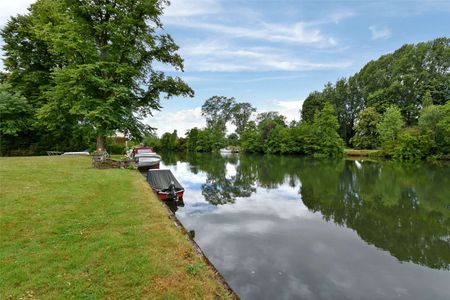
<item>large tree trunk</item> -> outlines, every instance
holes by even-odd
[[[97,136],[96,143],[96,151],[99,152],[104,150],[104,141],[105,139],[103,135],[102,134],[98,134]]]

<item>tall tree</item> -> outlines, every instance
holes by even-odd
[[[378,132],[377,127],[381,119],[381,115],[372,107],[369,107],[364,110],[358,115],[358,120],[354,128],[355,134],[351,140],[353,146],[358,149],[374,149],[378,147],[379,143],[379,136]]]
[[[253,113],[257,110],[249,103],[243,102],[245,103],[236,103],[232,109],[232,121],[230,122],[236,126],[236,130],[235,130],[239,137],[240,137],[245,130],[247,126],[252,113]]]
[[[201,108],[202,114],[206,119],[208,128],[218,128],[216,129],[221,130],[225,133],[226,127],[226,123],[231,121],[232,115],[232,110],[236,103],[235,98],[230,98],[222,96],[213,96],[205,101]]]
[[[277,126],[286,127],[286,117],[278,113],[279,112],[270,111],[268,112],[264,112],[257,115],[258,129],[260,133],[260,143],[267,149],[267,142],[272,130]]]
[[[301,113],[301,117],[302,121],[311,123],[313,122],[315,113],[321,110],[322,110],[323,106],[324,106],[325,102],[323,98],[322,93],[318,91],[313,91],[315,92],[310,93],[305,100],[302,106]]]
[[[183,70],[183,60],[177,53],[178,47],[170,35],[164,33],[160,17],[169,1],[163,0],[103,0],[99,1],[81,0],[38,0],[30,9],[32,21],[31,31],[45,46],[45,50],[62,62],[51,68],[51,78],[50,87],[44,92],[45,104],[39,108],[38,115],[40,122],[48,127],[53,128],[65,120],[89,126],[97,133],[97,147],[103,148],[104,136],[117,130],[137,137],[150,130],[149,126],[142,123],[142,118],[161,108],[159,96],[163,93],[167,98],[175,95],[192,96],[193,90],[179,78],[168,76],[154,68],[154,63],[159,62],[170,65],[179,70]],[[9,34],[17,34],[24,27],[19,25],[17,30],[11,30]],[[34,45],[29,45],[31,51],[38,48]],[[8,70],[13,71],[12,65]]]
[[[404,125],[404,121],[401,112],[399,108],[395,106],[390,106],[383,115],[381,120],[377,127],[378,132],[382,143],[385,150],[390,150],[390,148],[394,146],[394,144],[398,137],[400,132]]]
[[[323,108],[320,112],[316,113],[313,125],[313,132],[317,141],[316,145],[318,154],[322,154],[328,156],[334,156],[338,155],[342,153],[344,147],[344,143],[338,133],[339,125],[333,106],[329,103],[326,103]]]
[[[162,149],[168,150],[172,151],[177,150],[178,145],[179,141],[177,130],[175,130],[171,133],[169,133],[167,132],[163,134],[160,140],[160,144]]]

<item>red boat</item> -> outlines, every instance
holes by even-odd
[[[147,171],[147,180],[155,192],[157,193],[161,200],[182,200],[184,193],[184,189],[181,185],[177,180],[170,170],[167,169],[161,170],[152,169]]]

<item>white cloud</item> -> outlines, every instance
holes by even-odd
[[[37,0],[0,0],[0,29],[4,27],[11,16],[15,16],[19,14],[23,14],[27,13],[27,8]],[[1,49],[3,45],[3,40],[0,38],[0,71],[3,70],[4,65],[2,59],[3,55],[3,51]]]
[[[304,102],[300,100],[296,101],[283,101],[277,100],[275,101],[277,105],[285,109],[291,110],[292,109],[296,109],[297,111],[302,108],[303,103]]]
[[[374,25],[369,27],[372,37],[371,35],[372,40],[385,39],[389,38],[391,35],[391,30],[386,26],[378,26]]]
[[[227,72],[252,71],[300,71],[347,68],[352,65],[352,61],[314,62],[297,56],[293,56],[287,52],[278,48],[264,47],[239,47],[229,44],[224,41],[209,41],[207,42],[191,44],[181,48],[180,53],[185,59],[185,70],[192,71]]]
[[[303,44],[315,44],[321,46],[328,46],[333,45],[337,42],[333,38],[324,36],[319,29],[315,28],[303,22],[299,22],[291,24],[277,24],[264,22],[260,22],[250,27],[237,26],[221,24],[209,22],[198,21],[197,19],[189,18],[166,18],[164,23],[171,25],[199,29],[228,35],[233,38],[249,38],[273,42],[281,42]]]
[[[353,17],[357,15],[354,10],[348,9],[338,9],[334,11],[317,20],[310,22],[308,22],[308,24],[313,25],[318,25],[332,23],[338,24],[340,21]]]
[[[171,0],[171,5],[164,10],[164,17],[177,17],[196,16],[201,15],[214,14],[220,12],[221,10],[220,4],[217,1],[213,0]]]
[[[267,81],[284,80],[289,80],[296,79],[306,76],[301,74],[297,74],[295,75],[276,76],[258,77],[244,80],[240,80],[240,82],[244,82],[248,83],[255,82]]]
[[[258,110],[258,113],[268,111],[275,111],[286,117],[286,119],[288,123],[294,120],[299,122],[300,118],[300,108],[301,110],[303,104],[303,100],[274,100],[272,101],[273,105],[273,108],[266,109],[262,110]]]
[[[172,132],[177,129],[178,133],[178,136],[184,136],[185,132],[189,129],[196,127],[201,128],[206,126],[206,122],[201,113],[201,108],[197,107],[192,109],[180,110],[176,112],[158,111],[154,113],[153,117],[148,118],[145,122],[152,127],[157,128],[157,133],[160,137],[164,132]]]
[[[9,18],[18,14],[22,14],[27,13],[27,8],[33,3],[37,1],[35,0],[1,0],[0,3],[0,27],[3,27],[6,23]]]

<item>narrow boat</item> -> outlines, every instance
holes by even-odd
[[[159,170],[152,169],[147,171],[147,180],[152,188],[157,193],[161,200],[182,200],[184,193],[184,189],[181,185],[177,180],[170,170],[167,169]]]
[[[153,153],[153,148],[149,147],[138,147],[133,149],[131,153],[131,158],[134,159],[138,169],[159,169],[160,166],[161,156],[154,152]]]

